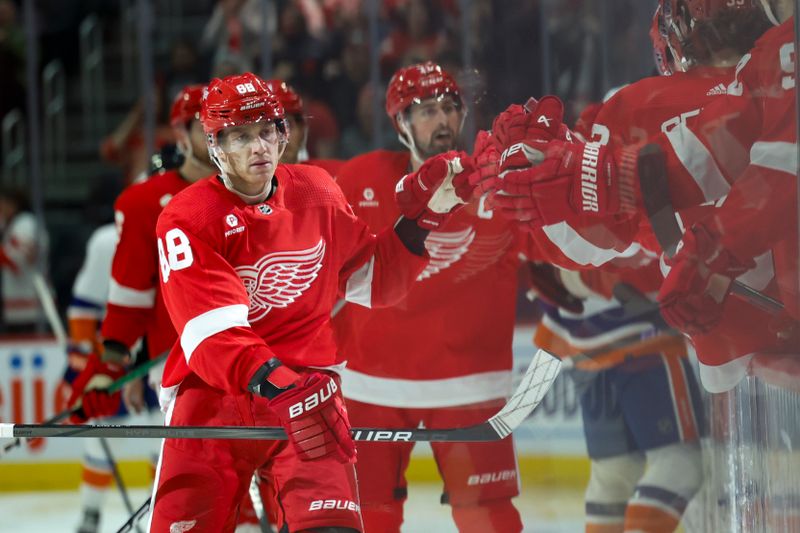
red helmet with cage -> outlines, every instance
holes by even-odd
[[[174,128],[179,127],[183,127],[193,120],[199,119],[201,110],[204,91],[205,87],[202,85],[190,85],[183,88],[176,96],[173,102],[170,113],[170,125]]]
[[[460,90],[454,78],[434,62],[429,61],[400,69],[393,76],[388,85],[386,97],[386,111],[392,120],[396,130],[401,131],[397,119],[397,115],[403,112],[411,105],[430,98],[437,98],[447,95],[451,95],[458,107],[462,106]]]
[[[286,134],[285,111],[279,100],[264,80],[252,73],[228,76],[222,79],[216,78],[209,83],[204,97],[200,119],[211,143],[215,144],[218,133],[225,128],[267,121],[274,121],[280,132]]]
[[[661,5],[658,5],[654,14],[650,34],[653,46],[654,60],[659,74],[663,76],[668,76],[673,74],[673,72],[667,39],[667,30],[662,11]]]
[[[762,10],[760,0],[659,0],[659,6],[662,12],[666,31],[665,38],[676,62],[686,67],[691,63],[686,57],[683,51],[685,45],[694,38],[695,31],[699,22],[712,21],[723,12],[736,10],[741,11]]]
[[[283,107],[286,115],[303,115],[303,102],[299,94],[295,92],[293,88],[284,81],[277,79],[266,80],[266,85],[279,100]]]

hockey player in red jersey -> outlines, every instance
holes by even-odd
[[[177,336],[166,312],[158,284],[158,257],[155,242],[155,228],[158,215],[172,197],[192,182],[210,174],[212,170],[205,146],[204,135],[198,119],[203,87],[198,85],[185,87],[176,97],[171,109],[170,120],[185,160],[180,168],[153,175],[148,180],[128,187],[115,201],[115,219],[119,240],[113,259],[106,314],[102,324],[101,335],[103,339],[102,354],[93,355],[95,359],[101,356],[105,363],[120,366],[130,363],[130,350],[141,337],[145,339],[147,353],[152,357],[157,357],[167,352],[173,345]],[[120,394],[109,395],[100,391],[88,392],[84,400],[84,414],[89,418],[112,415],[118,407]],[[127,387],[128,403],[135,408],[142,408],[141,390]],[[84,391],[74,386],[70,403],[77,402]],[[90,360],[90,364],[95,367],[99,361]],[[161,377],[155,376],[154,382],[158,383]],[[96,403],[98,409],[90,409]]]
[[[698,441],[700,434],[699,394],[681,342],[676,339],[666,342],[662,354],[642,357],[600,373],[582,396],[584,427],[593,470],[586,496],[587,531],[674,531],[688,501],[701,484]],[[663,61],[666,40],[670,41],[675,68],[682,68],[668,77],[647,78],[622,89],[606,102],[594,121],[591,138],[598,146],[623,146],[640,142],[663,131],[669,132],[705,106],[721,98],[734,74],[734,66],[768,24],[759,7],[752,5],[730,9],[723,3],[688,3],[696,10],[676,13],[688,4],[666,0],[658,7],[667,11],[655,36],[663,70],[670,64]],[[567,268],[588,269],[583,273],[562,274],[568,286],[583,296],[605,292],[610,298],[609,279],[633,284],[646,294],[659,289],[662,279],[652,254],[646,248],[656,245],[651,233],[646,244],[625,240],[638,233],[640,220],[619,216],[597,224],[571,226],[570,220],[529,227],[536,252],[550,251],[549,259]],[[545,316],[537,331],[537,344],[557,353],[599,348],[604,341],[629,335],[647,321],[644,315],[633,321],[616,321],[610,301],[601,313],[596,312],[601,299],[585,301],[584,321],[574,315],[545,305]],[[549,105],[550,132],[536,118],[537,106],[527,119],[531,140],[556,138],[561,115],[557,105],[543,99],[542,105]],[[516,215],[527,208],[517,188],[505,187],[510,196],[498,196],[495,205]],[[724,350],[735,330],[716,331],[715,350]],[[620,411],[605,413],[593,399],[610,397]],[[673,419],[673,432],[648,424],[661,419]],[[621,267],[635,259],[651,263],[632,272]],[[591,268],[598,265],[616,270],[616,274],[600,273]],[[624,412],[624,422],[615,429],[615,418]],[[505,180],[518,181],[513,170],[504,175]],[[622,427],[634,437],[630,440],[622,434],[614,436]],[[685,213],[687,219],[703,213]],[[606,328],[617,323],[617,332]],[[509,126],[500,124],[500,133]]]
[[[395,307],[375,311],[346,304],[334,318],[339,354],[349,362],[343,374],[343,388],[352,422],[363,426],[440,428],[469,425],[484,420],[499,410],[510,391],[512,360],[511,352],[518,268],[515,228],[486,209],[482,198],[473,200],[444,227],[434,229],[425,243],[432,261],[420,275],[406,298]],[[466,111],[458,86],[450,74],[431,62],[407,67],[396,72],[387,88],[386,109],[407,152],[378,150],[353,158],[338,171],[337,180],[357,215],[375,232],[390,229],[400,214],[392,199],[396,182],[410,171],[432,174],[470,158],[464,152],[455,152]],[[514,532],[522,530],[520,516],[510,500],[519,494],[519,480],[512,438],[492,443],[436,443],[431,446],[445,486],[442,501],[451,505],[455,523],[461,532],[478,531]],[[366,532],[400,532],[407,489],[405,478],[413,443],[383,444],[359,443],[357,470]],[[483,134],[476,145],[476,155],[487,141]]]
[[[424,242],[429,231],[422,226],[433,220],[443,223],[472,193],[464,173],[450,173],[438,181],[416,173],[398,184],[397,197],[402,215],[394,226],[376,236],[352,213],[341,191],[325,171],[314,166],[277,164],[289,135],[282,106],[260,78],[250,73],[211,81],[203,105],[201,119],[219,175],[196,183],[172,200],[159,218],[157,230],[162,293],[179,337],[163,371],[162,394],[169,425],[283,425],[289,441],[165,440],[153,500],[152,530],[231,531],[237,504],[246,490],[253,471],[263,465],[268,471],[279,512],[278,526],[288,531],[362,531],[354,466],[355,451],[336,373],[344,364],[335,349],[329,315],[339,294],[352,302],[375,307],[394,304],[428,263]]]
[[[659,144],[666,156],[666,165],[672,204],[687,226],[691,225],[697,207],[723,199],[750,162],[758,166],[781,164],[778,140],[793,139],[793,101],[792,20],[763,34],[751,52],[743,56],[737,67],[735,79],[725,87],[725,94],[705,106],[697,116],[678,117],[677,124],[650,140]],[[565,221],[595,228],[598,235],[621,219],[633,222],[633,236],[626,237],[647,245],[654,242],[651,228],[641,205],[636,160],[642,143],[621,147],[604,147],[593,144],[567,146],[557,140],[548,144],[546,160],[540,166],[523,171],[503,187],[518,196],[517,210],[536,227]],[[725,330],[697,333],[692,336],[701,364],[701,379],[710,391],[724,391],[735,385],[744,374],[752,352],[787,350],[786,340],[774,334],[770,327],[753,330],[752,323],[768,324],[774,320],[768,314],[737,298],[728,298],[722,310],[724,314],[718,325]],[[769,256],[755,262],[755,268],[741,279],[755,288],[770,291],[773,268]],[[774,19],[773,9],[767,12]],[[759,135],[769,144],[760,142]]]

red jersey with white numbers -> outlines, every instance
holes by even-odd
[[[516,236],[508,222],[483,208],[483,202],[475,201],[466,206],[443,227],[429,234],[425,244],[431,260],[403,301],[391,308],[372,311],[347,304],[333,319],[340,353],[349,360],[343,378],[345,396],[378,406],[435,407],[467,404],[505,396],[509,392],[518,262]],[[338,171],[337,180],[356,213],[374,232],[392,227],[401,215],[394,201],[395,184],[410,170],[408,152],[376,151],[354,158]]]
[[[119,239],[113,261],[108,296],[107,313],[103,321],[101,334],[106,339],[111,339],[121,342],[130,348],[140,337],[146,337],[150,357],[155,358],[169,350],[175,342],[177,336],[165,308],[158,281],[158,256],[156,244],[156,225],[159,214],[174,196],[190,184],[175,170],[169,170],[161,174],[156,174],[143,182],[134,184],[125,189],[115,202],[115,216]]]
[[[160,216],[157,228],[163,296],[179,338],[165,365],[163,387],[175,386],[192,372],[214,387],[237,393],[244,391],[257,369],[274,355],[289,367],[335,367],[344,361],[337,354],[329,317],[339,295],[354,303],[375,307],[391,304],[402,298],[411,282],[423,269],[428,259],[410,254],[391,227],[376,237],[352,212],[338,187],[324,170],[308,165],[279,165],[276,171],[277,190],[267,201],[249,206],[214,177],[200,181],[176,196]]]

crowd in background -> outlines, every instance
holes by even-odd
[[[155,148],[159,151],[173,143],[167,121],[168,103],[182,86],[248,70],[288,81],[303,97],[309,129],[307,144],[309,157],[348,159],[377,147],[398,148],[397,138],[383,112],[384,91],[389,78],[398,67],[430,59],[456,74],[469,105],[467,132],[490,127],[490,119],[512,102],[522,102],[532,95],[557,94],[567,103],[568,121],[576,119],[587,103],[600,100],[609,89],[653,73],[651,50],[631,44],[645,41],[655,1],[613,0],[598,2],[585,0],[512,2],[497,0],[384,0],[377,2],[377,76],[372,71],[370,12],[372,3],[362,0],[275,0],[268,3],[266,26],[262,0],[198,0],[191,2],[151,2],[154,19],[153,43],[155,72]],[[39,66],[57,58],[63,63],[70,86],[77,86],[80,69],[79,26],[88,13],[97,15],[102,22],[107,57],[117,48],[122,30],[124,2],[65,0],[37,0]],[[97,161],[108,167],[107,177],[91,188],[105,191],[92,197],[110,204],[121,179],[126,184],[149,172],[150,158],[145,141],[145,108],[140,93],[126,88],[133,95],[123,119],[108,124],[109,131],[99,144]],[[0,0],[0,67],[11,74],[0,81],[0,116],[12,109],[26,110],[25,41],[22,0]],[[52,253],[59,256],[58,268],[51,268],[51,277],[62,306],[80,262],[82,243],[73,230],[67,239],[54,236]],[[186,18],[179,32],[163,33],[170,5],[180,5]],[[262,64],[263,27],[273,36],[268,43],[271,65]],[[121,68],[107,59],[106,73]],[[85,176],[67,176],[71,180],[87,180]],[[81,224],[97,225],[96,219]]]

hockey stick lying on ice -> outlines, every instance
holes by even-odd
[[[656,237],[667,257],[673,257],[682,238],[683,234],[677,219],[676,214],[671,202],[664,155],[659,145],[655,144],[649,144],[640,150],[638,160],[641,193],[649,220]],[[779,301],[735,280],[731,284],[730,290],[734,294],[771,313],[777,313],[783,310],[783,304]]]
[[[561,368],[561,360],[540,348],[535,355],[516,390],[501,410],[485,422],[468,427],[447,429],[393,428],[352,428],[352,436],[355,441],[393,442],[401,441],[410,442],[428,441],[445,442],[468,442],[491,441],[502,439],[511,434],[536,407],[550,388]],[[97,425],[0,424],[0,438],[25,437],[96,437],[119,438],[195,438],[285,440],[286,435],[282,427],[210,426],[145,426]]]
[[[148,373],[151,368],[162,362],[166,359],[167,354],[147,361],[139,366],[134,368],[128,373],[112,383],[107,390],[112,393],[120,390],[128,383],[144,376]],[[60,427],[55,425],[67,418],[72,414],[80,411],[80,406],[75,408],[64,410],[45,421],[42,425],[52,427]],[[0,452],[0,457],[6,453],[20,445],[22,442],[21,438],[17,438],[11,442],[5,444]]]

